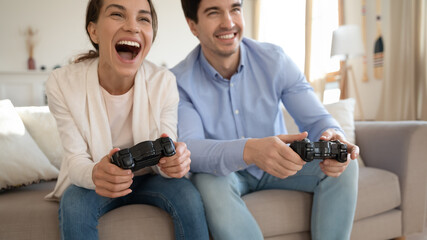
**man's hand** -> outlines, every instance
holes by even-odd
[[[191,161],[190,157],[191,153],[187,148],[186,144],[183,142],[174,142],[176,154],[170,157],[165,157],[161,158],[158,164],[159,168],[168,176],[174,178],[181,178],[185,176],[189,172],[190,168]],[[167,134],[162,134],[161,137],[167,137]]]
[[[294,135],[281,135],[257,139],[249,139],[246,143],[244,150],[243,157],[244,161],[248,164],[253,164],[272,175],[282,179],[295,174],[307,163],[303,161],[298,154],[291,149],[287,144],[292,142],[301,140],[307,137],[307,132]]]
[[[356,160],[359,154],[359,148],[358,146],[348,142],[341,134],[333,129],[329,129],[324,132],[320,138],[320,140],[330,141],[331,140],[338,140],[342,143],[347,144],[347,148],[349,153],[350,153],[347,161],[343,163],[341,163],[335,160],[331,159],[326,159],[322,161],[319,165],[321,169],[327,176],[334,177],[339,177],[345,170],[350,162],[350,160]]]
[[[120,149],[115,148],[110,151],[110,153],[103,158],[94,167],[92,173],[92,179],[96,187],[95,190],[97,194],[105,197],[114,198],[125,196],[133,191],[129,188],[133,181],[133,173],[127,169],[125,170],[111,163],[111,156]]]

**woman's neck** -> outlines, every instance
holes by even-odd
[[[112,95],[121,95],[127,92],[131,89],[134,84],[134,80],[136,75],[136,72],[134,75],[130,76],[125,76],[121,75],[114,71],[109,67],[104,67],[104,68],[99,65],[98,68],[98,72],[99,84],[108,92]]]

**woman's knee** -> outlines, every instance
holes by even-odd
[[[67,218],[71,219],[86,218],[96,214],[95,212],[98,208],[94,208],[93,203],[97,201],[96,193],[92,190],[87,189],[75,186],[76,185],[70,185],[65,191],[61,199],[60,204],[59,212],[62,219]]]

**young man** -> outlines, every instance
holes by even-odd
[[[200,44],[180,63],[171,70],[177,77],[180,96],[178,126],[180,141],[186,142],[192,154],[191,170],[196,174],[191,178],[203,197],[209,228],[214,239],[263,239],[262,232],[241,197],[248,193],[265,189],[289,189],[314,193],[311,229],[313,239],[349,239],[355,210],[357,194],[358,168],[357,161],[353,161],[359,155],[359,148],[345,140],[339,125],[328,113],[316,97],[303,75],[285,53],[277,46],[243,38],[244,20],[241,0],[181,0],[185,16],[192,33],[200,40]],[[313,141],[322,140],[340,140],[348,145],[350,159],[343,164],[331,159],[306,163],[286,144],[308,137]],[[281,101],[293,117],[303,133],[296,135],[288,135],[280,108]]]

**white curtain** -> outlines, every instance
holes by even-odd
[[[426,16],[427,0],[392,0],[383,2],[388,12],[385,19],[384,43],[385,56],[384,69],[384,76],[382,96],[380,107],[378,113],[377,120],[427,120],[427,63],[426,58],[427,36],[427,18]]]

